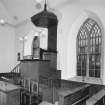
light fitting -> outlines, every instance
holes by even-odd
[[[4,19],[0,19],[0,24],[4,25],[5,24],[5,20]]]

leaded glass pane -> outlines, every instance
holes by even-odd
[[[102,41],[101,36],[101,30],[97,23],[95,23],[97,22],[91,19],[89,17],[83,24],[80,28],[80,29],[77,36],[77,47],[78,45],[77,51],[78,49],[77,54],[77,75],[80,76],[86,76],[86,71],[87,67],[89,70],[89,76],[92,77],[98,77],[99,79],[100,75],[101,63],[100,64],[101,59],[100,61],[101,57],[101,45]],[[87,62],[89,58],[89,67],[88,67],[87,66]]]
[[[101,52],[101,37],[99,32],[101,32],[101,31],[97,23],[95,21],[94,25],[91,30],[90,39],[90,44],[89,49],[90,47],[89,61],[89,76],[92,77],[98,77],[96,78],[100,77],[100,71],[101,67],[100,69],[101,62],[100,64]],[[92,60],[93,58],[94,56],[94,60]]]

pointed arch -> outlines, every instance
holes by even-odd
[[[101,76],[102,72],[101,74],[102,67],[101,69],[102,63],[102,46],[103,32],[102,25],[99,19],[94,13],[87,11],[85,11],[85,17],[84,21],[81,25],[78,32],[77,33],[77,43],[76,41],[77,45],[77,76],[83,76],[90,77],[101,78]]]
[[[40,45],[39,36],[34,36],[32,43],[32,58],[36,58],[34,59],[39,58],[37,59],[41,58],[39,56]]]

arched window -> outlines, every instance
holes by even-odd
[[[39,54],[40,48],[39,36],[35,36],[32,43],[32,58],[37,59],[41,58],[40,57],[40,52]]]
[[[99,26],[96,21],[90,18],[88,18],[83,24],[80,28],[80,29],[77,36],[77,76],[86,76],[99,78],[101,73],[100,74],[101,70],[101,53],[102,37],[101,28]]]

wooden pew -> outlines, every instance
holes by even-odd
[[[91,97],[86,101],[86,105],[105,105],[105,89],[100,90],[98,93],[97,93]]]

